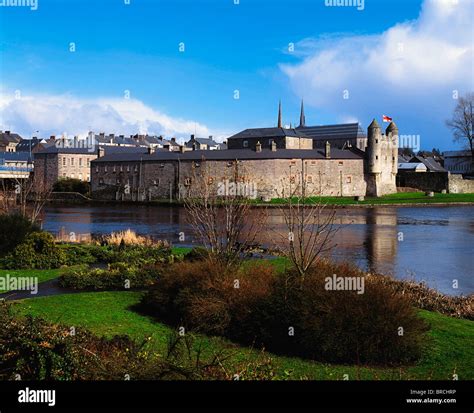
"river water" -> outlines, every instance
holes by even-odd
[[[349,260],[364,269],[393,275],[397,277],[424,281],[430,286],[450,295],[468,294],[474,292],[474,206],[422,207],[384,207],[371,208],[346,208],[337,210],[336,222],[340,229],[335,238],[337,246],[331,254],[335,260]],[[194,243],[186,218],[186,211],[182,208],[169,206],[142,206],[128,205],[108,206],[74,207],[46,207],[43,216],[43,229],[67,238],[71,233],[78,239],[131,228],[140,234],[145,234],[171,241],[175,245],[183,245],[188,246]],[[277,209],[268,209],[268,224],[283,231],[284,227],[282,213]],[[261,241],[268,245],[274,237],[274,229],[261,233]],[[185,242],[179,241],[180,232],[185,233]]]

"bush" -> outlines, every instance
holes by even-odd
[[[53,189],[54,192],[77,192],[84,195],[90,193],[90,185],[88,182],[73,178],[61,178],[54,184]]]
[[[161,266],[157,264],[146,266],[139,268],[123,262],[109,264],[108,269],[92,269],[85,266],[75,269],[70,269],[66,270],[59,276],[59,286],[80,290],[116,290],[145,288],[154,284],[160,275],[162,270]]]
[[[9,269],[51,269],[58,268],[65,262],[65,256],[55,243],[52,235],[46,232],[33,232],[27,236],[24,242],[20,244],[9,254],[2,260],[3,267]]]
[[[19,214],[4,214],[0,216],[0,257],[4,256],[14,250],[19,244],[23,242],[28,235],[32,233],[40,230],[38,226],[25,217]]]
[[[419,318],[408,300],[375,278],[365,278],[365,293],[360,295],[355,291],[337,291],[325,289],[325,278],[337,274],[347,277],[365,277],[361,271],[348,265],[320,262],[301,283],[298,276],[290,270],[282,275],[276,275],[270,265],[247,265],[237,269],[227,269],[205,261],[178,263],[161,276],[159,280],[142,299],[141,307],[145,312],[174,325],[181,325],[204,333],[221,335],[246,345],[256,344],[276,353],[338,363],[364,363],[389,365],[410,362],[420,358],[426,339],[427,325]]]
[[[63,251],[65,258],[64,264],[69,266],[81,264],[91,264],[110,261],[113,254],[112,248],[107,247],[94,244],[58,244],[58,247]]]

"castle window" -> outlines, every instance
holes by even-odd
[[[104,181],[103,178],[99,178],[99,185],[102,185],[100,186],[104,185]]]
[[[124,171],[123,170],[123,166],[121,164],[120,166],[120,172]]]
[[[108,170],[107,165],[105,165],[104,168],[104,172],[107,172]]]
[[[134,171],[137,172],[138,170],[138,165],[135,165],[134,167]]]
[[[74,158],[71,157],[70,161],[71,159],[71,166],[74,166]]]
[[[248,147],[248,141],[246,140],[244,141],[243,142],[243,147],[246,148]]]
[[[351,176],[347,176],[346,181],[347,184],[350,184],[352,181]]]
[[[199,162],[195,162],[194,165],[196,167],[200,167],[200,163]]]
[[[306,178],[307,183],[311,184],[313,183],[313,179],[312,175],[308,175]]]
[[[291,161],[291,165],[296,165],[296,161]]]
[[[95,171],[97,174],[99,171],[99,166],[96,166]]]
[[[343,166],[343,161],[339,161],[338,164],[338,166]]]
[[[191,184],[191,178],[185,178],[184,183],[185,186],[190,186]]]
[[[295,178],[296,177],[292,176],[290,178],[290,183],[293,184],[295,183]]]
[[[82,167],[82,158],[79,158],[79,166]]]
[[[160,168],[164,168],[165,164],[163,163],[161,163],[160,166]]]
[[[116,171],[116,167],[114,164],[113,169],[114,174]]]
[[[380,157],[376,156],[376,160],[380,159],[378,158]]]
[[[128,172],[130,172],[130,165],[127,165],[126,170]]]
[[[214,181],[215,180],[211,177],[209,177],[208,180],[208,185],[212,185]]]
[[[66,166],[66,158],[63,158],[63,163],[62,161],[63,166]]]
[[[230,167],[234,164],[232,162],[228,162],[227,165],[229,167]]]
[[[375,141],[376,144],[379,142],[377,138]]]
[[[90,159],[87,159],[87,167],[90,167]]]

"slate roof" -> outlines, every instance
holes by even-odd
[[[13,162],[17,161],[20,162],[26,162],[31,161],[31,160],[29,152],[0,152],[0,164],[2,164],[6,161]]]
[[[411,158],[410,163],[422,163],[427,167],[428,171],[433,172],[447,172],[447,170],[440,165],[434,158],[430,157],[415,156]]]
[[[297,127],[296,130],[301,133],[314,139],[342,139],[361,138],[365,138],[366,134],[361,127],[359,123],[350,123],[346,124],[330,125],[317,126],[313,126]]]
[[[203,159],[210,160],[233,160],[237,159],[242,160],[277,159],[325,159],[324,150],[280,149],[274,152],[269,149],[264,149],[260,152],[253,151],[248,149],[231,149],[222,151],[214,150],[199,150],[182,152],[157,151],[153,154],[119,153],[109,154],[95,160],[92,162],[124,162],[145,161],[149,162],[170,161],[202,161]],[[358,159],[363,160],[363,154],[358,151],[350,149],[341,149],[331,148],[331,159]]]
[[[213,138],[194,138],[194,141],[197,142],[202,145],[213,146],[219,146],[219,142],[218,144]],[[186,146],[188,147],[192,147],[193,141],[193,139],[189,140],[191,141],[186,142]]]
[[[401,163],[398,163],[398,170],[405,170],[409,171],[422,170],[427,171],[427,166],[422,163],[410,163],[405,162]]]
[[[254,128],[246,129],[228,138],[229,139],[234,139],[257,138],[264,138],[289,137],[310,137],[304,132],[294,128],[290,129],[275,127],[270,128]]]
[[[92,148],[70,148],[53,145],[40,151],[35,154],[36,155],[56,153],[75,154],[96,154],[98,149],[97,145]],[[135,146],[136,147],[118,146],[99,146],[104,149],[105,154],[124,153],[130,154],[139,153],[145,154],[149,150],[145,147]]]
[[[7,143],[13,142],[17,143],[21,141],[22,139],[23,138],[19,135],[15,133],[10,133],[12,132],[7,133],[7,131],[3,132],[4,131],[0,131],[0,142]]]

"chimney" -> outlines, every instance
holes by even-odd
[[[272,152],[276,152],[277,150],[277,145],[275,141],[272,141],[271,146],[271,150]]]
[[[176,143],[176,139],[177,138],[173,137],[171,138],[171,142]]]
[[[51,135],[49,139],[50,141],[54,141],[56,139],[55,135]]]
[[[5,131],[6,136],[7,135],[10,135],[10,131]]]
[[[148,146],[148,154],[154,154],[155,152],[155,148],[150,146],[149,148]]]
[[[262,146],[260,142],[258,141],[256,144],[256,152],[261,152],[262,150]]]
[[[331,157],[331,146],[329,142],[327,141],[326,140],[325,149],[325,155],[326,159],[330,159]]]
[[[193,134],[191,134],[191,140],[194,140],[195,139],[195,135]]]
[[[97,154],[98,158],[100,158],[104,156],[105,155],[105,151],[103,147],[99,146],[98,149]]]
[[[180,145],[179,149],[180,151],[180,153],[184,153],[185,151],[185,146],[184,145]]]

